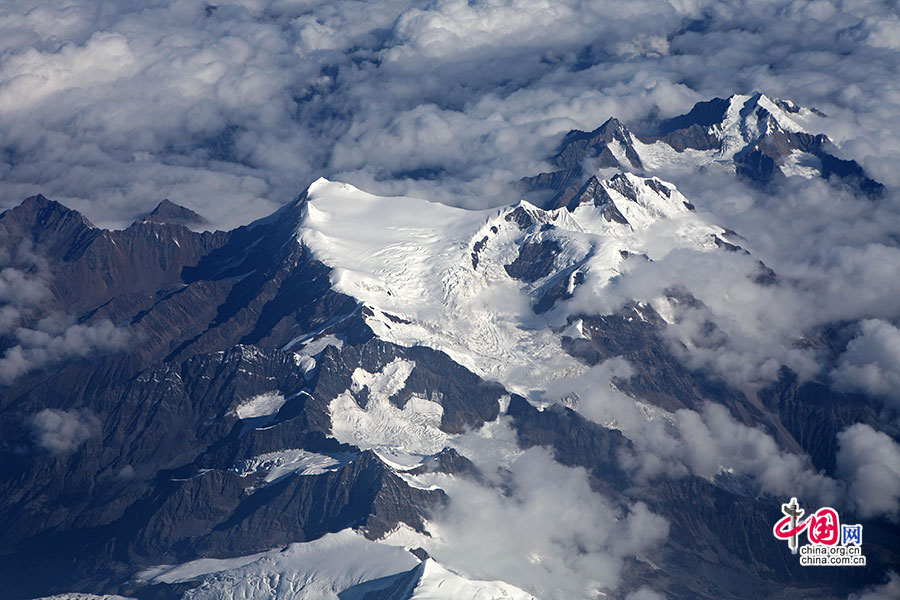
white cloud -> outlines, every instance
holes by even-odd
[[[10,383],[18,377],[30,371],[61,360],[83,357],[96,353],[126,348],[133,338],[127,329],[117,327],[106,319],[90,325],[74,324],[67,324],[66,320],[59,317],[48,317],[39,322],[34,328],[19,327],[15,333],[18,343],[7,349],[0,359],[0,383]]]
[[[490,487],[459,479],[440,481],[451,498],[449,508],[428,526],[436,538],[427,549],[438,561],[472,577],[483,579],[500,579],[521,587],[542,598],[595,597],[599,591],[615,589],[620,583],[625,559],[652,551],[668,536],[668,522],[639,503],[625,511],[613,505],[590,488],[588,475],[584,469],[565,467],[554,461],[548,449],[534,448],[520,453],[509,461],[507,469],[487,473],[498,487]]]
[[[43,282],[24,271],[11,267],[6,267],[0,270],[0,302],[22,307],[36,304],[46,296],[48,291]]]
[[[861,322],[859,335],[849,342],[845,351],[840,357],[837,365],[830,375],[836,388],[847,391],[856,391],[886,398],[894,407],[900,407],[900,330],[890,323],[880,320],[872,319]]]
[[[70,452],[76,449],[92,437],[99,434],[100,424],[97,418],[88,411],[68,411],[53,409],[45,409],[31,417],[31,424],[37,444],[50,452],[59,454]]]
[[[885,433],[880,432],[865,424],[855,424],[838,434],[839,448],[837,459],[838,473],[848,481],[848,495],[855,505],[860,516],[867,517],[886,515],[895,519],[900,515],[900,445]]]
[[[0,246],[0,335],[6,335],[15,330],[22,322],[36,311],[43,300],[51,296],[47,284],[47,272],[45,262],[34,253],[30,245],[26,242],[13,247],[6,245]],[[6,233],[0,229],[0,243]]]
[[[637,590],[628,594],[625,598],[625,600],[665,600],[665,596],[658,592],[647,587],[642,587]]]

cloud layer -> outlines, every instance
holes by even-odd
[[[669,523],[639,502],[625,511],[591,489],[587,472],[582,468],[566,467],[554,461],[551,450],[538,447],[521,452],[516,445],[515,434],[502,418],[455,442],[481,467],[487,481],[480,483],[458,478],[437,476],[436,481],[450,496],[449,508],[429,523],[429,530],[434,536],[426,548],[438,561],[475,578],[504,580],[523,588],[540,598],[554,599],[596,597],[601,591],[615,590],[620,584],[626,559],[652,552],[668,537]],[[654,598],[649,589],[641,597]]]
[[[127,329],[116,326],[107,319],[88,325],[73,323],[62,317],[53,316],[40,320],[34,328],[18,327],[14,333],[16,343],[7,349],[0,358],[0,384],[10,383],[18,377],[30,371],[58,361],[79,358],[98,353],[127,348],[135,339]]]
[[[856,424],[841,432],[838,436],[840,446],[837,458],[838,472],[849,481],[849,494],[861,516],[868,517],[884,514],[896,520],[900,515],[900,445],[885,433],[879,432],[864,424]]]
[[[754,3],[700,0],[617,2],[510,0],[362,3],[352,0],[322,3],[283,0],[223,1],[214,8],[181,0],[103,3],[81,0],[54,7],[35,0],[13,0],[0,9],[0,200],[8,206],[37,191],[70,203],[101,224],[124,224],[166,196],[195,208],[221,226],[234,226],[288,201],[319,175],[346,180],[375,192],[401,192],[463,205],[497,204],[516,199],[509,182],[536,172],[563,132],[573,127],[593,128],[613,114],[630,123],[687,110],[696,100],[759,89],[818,107],[833,116],[828,133],[884,182],[898,184],[898,106],[896,18],[885,1],[841,3],[777,0]]]

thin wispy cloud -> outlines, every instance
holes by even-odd
[[[38,446],[54,454],[64,454],[75,450],[89,439],[98,435],[100,431],[100,423],[96,416],[86,410],[79,410],[69,411],[53,409],[45,409],[32,416],[31,423],[35,441]]]

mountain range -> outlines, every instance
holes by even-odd
[[[838,471],[839,434],[854,423],[879,429],[892,409],[880,398],[837,390],[780,364],[776,380],[752,391],[687,359],[694,345],[713,353],[729,339],[708,309],[685,285],[651,298],[628,297],[628,285],[645,267],[685,252],[745,274],[746,285],[769,289],[789,283],[754,253],[754,242],[721,225],[666,177],[674,173],[732,175],[761,190],[777,190],[785,179],[818,180],[876,202],[886,190],[815,127],[824,114],[756,93],[707,101],[639,136],[614,118],[592,131],[570,131],[548,162],[552,169],[519,181],[525,200],[495,209],[467,210],[414,198],[375,196],[345,183],[320,179],[271,216],[230,231],[203,231],[204,217],[167,200],[123,230],[98,229],[85,216],[39,194],[0,215],[5,280],[34,293],[3,309],[0,428],[0,565],[5,598],[117,596],[145,599],[357,599],[626,597],[647,588],[670,598],[838,598],[877,582],[900,560],[900,527],[886,515],[863,516],[867,569],[803,568],[771,531],[786,498],[765,467],[796,469],[797,489],[822,489],[820,498],[843,506]],[[676,468],[646,446],[651,430],[690,447],[691,423],[705,423],[741,461],[714,455],[686,457]],[[837,321],[798,340],[832,365],[846,348],[856,324]],[[669,331],[689,314],[709,315],[690,342],[674,339]]]

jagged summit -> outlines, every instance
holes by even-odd
[[[26,198],[17,206],[3,213],[0,218],[14,218],[26,220],[31,219],[48,222],[58,219],[73,220],[88,228],[95,228],[94,224],[89,221],[83,214],[39,193]]]
[[[778,126],[789,131],[806,131],[810,126],[809,122],[812,116],[824,117],[826,115],[815,109],[801,107],[789,100],[771,98],[758,90],[749,95],[735,94],[727,98],[714,98],[708,101],[699,102],[687,113],[661,121],[657,127],[656,136],[664,136],[673,132],[698,127],[703,128],[718,127],[721,131],[728,128],[734,123],[739,122],[748,142],[753,136],[752,127],[747,128],[748,124],[770,119]]]
[[[145,222],[181,225],[191,228],[201,227],[210,224],[207,219],[195,212],[185,207],[172,202],[168,199],[164,199],[148,214],[141,220]]]

